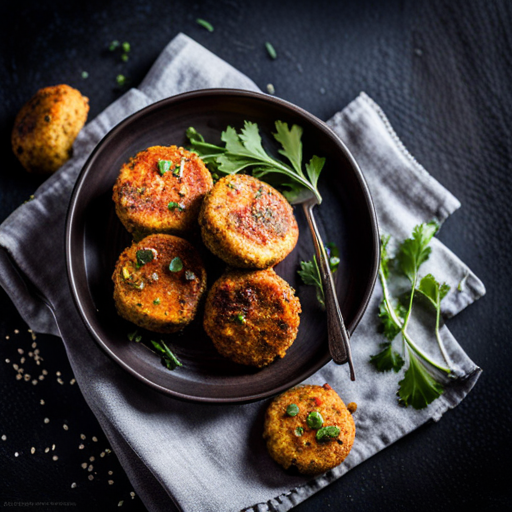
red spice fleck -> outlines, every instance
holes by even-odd
[[[327,383],[326,382],[323,386],[324,389],[328,390],[332,390],[332,387]]]
[[[322,404],[322,400],[319,398],[318,397],[314,397],[313,399],[315,403],[316,406],[320,406]]]

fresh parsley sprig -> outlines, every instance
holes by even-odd
[[[303,130],[299,125],[294,125],[290,128],[287,123],[280,121],[275,122],[276,132],[272,134],[282,147],[277,151],[289,161],[290,165],[269,155],[263,147],[258,125],[245,120],[244,126],[239,133],[229,125],[221,135],[221,140],[225,143],[225,147],[218,146],[205,142],[204,138],[192,126],[186,131],[192,150],[198,154],[207,165],[212,166],[215,171],[221,174],[233,174],[250,170],[255,177],[263,179],[266,175],[284,174],[288,179],[280,184],[288,189],[282,192],[290,202],[296,201],[307,191],[313,194],[320,204],[322,199],[317,186],[319,176],[325,164],[325,158],[313,156],[307,164],[302,168],[303,153],[301,139]]]
[[[325,300],[324,293],[319,266],[315,255],[314,254],[312,260],[308,261],[300,261],[301,269],[298,273],[304,284],[314,286],[316,289],[316,297],[322,308],[325,308]],[[331,272],[333,275],[338,268],[340,262],[338,249],[334,243],[328,243],[325,247]]]
[[[403,353],[409,363],[403,379],[399,383],[398,396],[403,404],[418,409],[424,408],[443,393],[444,387],[439,378],[434,377],[433,368],[441,375],[450,376],[452,372],[451,368],[438,364],[422,351],[409,334],[407,329],[412,313],[414,297],[417,293],[426,299],[436,310],[436,321],[435,334],[443,357],[449,366],[449,359],[439,332],[441,302],[451,288],[445,283],[439,284],[431,273],[420,279],[419,271],[422,264],[429,259],[431,251],[429,244],[440,227],[437,223],[431,222],[415,226],[411,238],[406,239],[400,246],[396,259],[399,269],[409,280],[411,287],[407,307],[392,299],[388,285],[390,277],[390,266],[392,261],[388,253],[388,244],[391,237],[381,237],[381,258],[379,270],[379,279],[382,286],[383,297],[379,310],[383,334],[389,341],[381,345],[382,351],[370,358],[378,371],[399,371],[406,363],[404,357],[393,348],[392,341],[401,333]]]
[[[152,346],[161,354],[163,364],[170,370],[174,370],[178,367],[184,366],[182,364],[168,347],[164,341],[157,342],[151,339]]]

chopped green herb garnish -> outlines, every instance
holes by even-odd
[[[183,263],[181,259],[182,258],[176,257],[170,262],[169,269],[172,272],[178,272],[182,270],[183,268]]]
[[[116,78],[117,85],[121,87],[127,84],[127,79],[124,75],[120,74],[118,74]]]
[[[438,364],[422,351],[407,331],[412,311],[415,296],[421,296],[432,306],[436,314],[435,335],[441,352],[448,365],[449,359],[443,344],[439,331],[441,302],[451,288],[445,283],[438,283],[431,273],[420,279],[419,270],[422,264],[429,259],[431,249],[429,245],[439,227],[437,223],[432,222],[418,225],[413,230],[412,237],[404,241],[399,248],[396,258],[399,270],[409,279],[410,287],[407,308],[393,300],[388,287],[388,281],[391,277],[390,259],[387,248],[390,237],[381,237],[381,258],[379,270],[379,277],[383,291],[383,297],[379,311],[383,333],[389,341],[383,344],[381,352],[371,357],[371,361],[379,371],[399,371],[406,363],[403,357],[393,348],[392,343],[398,334],[401,333],[402,353],[406,354],[409,365],[399,385],[398,395],[401,403],[406,406],[412,405],[414,409],[421,409],[426,407],[443,393],[444,385],[430,372],[434,367],[440,374],[451,375],[451,369]]]
[[[182,364],[173,353],[167,346],[164,341],[157,342],[150,340],[156,350],[161,354],[163,364],[170,370],[174,370],[178,367],[184,366]]]
[[[138,250],[136,253],[137,267],[140,267],[154,260],[154,254],[152,250],[148,249],[143,249],[145,250]]]
[[[186,270],[185,273],[185,279],[191,281],[192,281],[196,279],[196,275],[191,271],[190,270]]]
[[[161,301],[161,299],[160,298],[156,298],[153,302],[154,305],[160,305]]]
[[[296,416],[299,412],[299,407],[295,404],[293,403],[287,406],[286,413],[287,415],[292,417]]]
[[[322,415],[318,412],[316,411],[312,411],[308,416],[306,420],[308,426],[313,429],[318,429],[322,427],[323,425],[323,420],[324,422]]]
[[[198,24],[209,31],[209,32],[213,32],[214,31],[214,27],[208,22],[206,20],[202,19],[198,18],[200,19],[196,19],[197,24]]]
[[[124,53],[121,55],[121,59],[123,62],[127,62],[129,59],[129,58],[128,54]]]
[[[340,432],[340,428],[336,426],[327,426],[319,429],[316,434],[316,439],[319,441],[324,441],[328,440],[333,439],[339,436]]]
[[[87,79],[89,77],[89,73],[86,71],[82,71],[81,75],[82,79]]]
[[[236,323],[242,325],[246,323],[246,319],[244,314],[243,313],[239,313],[241,314],[236,315],[234,319]]]
[[[266,42],[265,45],[267,51],[269,55],[272,59],[276,59],[277,55],[277,54],[273,46],[270,42]]]
[[[317,187],[318,179],[326,160],[314,155],[305,166],[305,170],[302,169],[302,144],[301,140],[303,129],[295,124],[290,128],[286,122],[275,121],[276,132],[272,135],[281,145],[279,153],[289,161],[290,165],[269,155],[263,147],[258,125],[246,120],[239,134],[231,125],[221,135],[221,140],[225,143],[225,147],[216,146],[212,144],[204,142],[204,138],[193,128],[187,129],[187,135],[191,143],[192,150],[198,154],[207,165],[213,166],[215,171],[225,174],[233,174],[251,169],[253,175],[257,178],[262,178],[267,175],[285,175],[287,179],[281,182],[281,186],[287,189],[282,192],[291,203],[311,193],[316,197],[317,201],[321,204],[322,198]]]
[[[142,340],[142,336],[139,334],[138,330],[133,331],[135,332],[129,333],[128,332],[128,337],[129,341],[132,341],[139,342]]]
[[[126,53],[130,52],[131,48],[130,43],[128,42],[123,42],[122,45],[122,50]]]
[[[297,427],[296,428],[294,431],[295,435],[298,437],[302,436],[304,432],[304,431],[303,427],[299,427],[301,426]]]
[[[112,51],[116,50],[120,45],[119,41],[118,40],[114,40],[110,43],[109,48],[109,50]]]
[[[318,301],[322,307],[325,307],[325,301],[323,288],[319,266],[315,255],[313,255],[313,259],[309,261],[300,261],[301,269],[298,273],[304,284],[314,286],[316,289],[316,296]],[[340,260],[339,259],[339,251],[334,243],[328,243],[325,248],[329,263],[331,273],[334,274],[338,268]]]
[[[256,199],[260,197],[261,197],[263,191],[263,187],[260,187],[256,193],[255,192],[254,198]]]
[[[168,205],[168,209],[172,211],[173,211],[176,209],[178,209],[180,211],[184,211],[185,209],[186,208],[182,205],[176,202],[169,202]]]
[[[158,169],[160,173],[162,176],[167,172],[169,171],[171,166],[173,162],[169,160],[159,160],[158,163]]]

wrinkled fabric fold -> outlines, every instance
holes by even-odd
[[[330,363],[305,382],[317,384],[330,383],[347,402],[356,402],[359,406],[355,416],[357,433],[352,452],[342,465],[315,479],[288,475],[269,458],[261,434],[266,401],[243,405],[223,405],[215,406],[177,401],[144,385],[119,367],[97,346],[85,328],[74,305],[66,278],[64,246],[65,220],[70,197],[79,172],[96,145],[111,128],[131,114],[158,100],[195,89],[218,87],[258,90],[254,82],[181,33],[164,50],[138,89],[130,90],[85,127],[74,144],[74,158],[36,190],[34,199],[18,208],[0,227],[0,282],[32,330],[61,336],[80,389],[112,445],[137,492],[150,511],[179,510],[186,512],[288,510],[376,453],[430,420],[439,420],[445,412],[459,404],[475,384],[481,370],[467,355],[444,324],[441,331],[451,361],[461,378],[425,410],[417,411],[398,407],[396,401],[397,373],[378,374],[368,361],[383,340],[378,334],[377,308],[381,298],[381,289],[377,285],[366,313],[352,339],[354,363],[359,372],[356,383],[349,383],[346,368]],[[401,239],[409,235],[414,225],[434,219],[442,223],[461,203],[428,174],[403,146],[383,112],[366,94],[362,94],[327,122],[348,147],[359,164],[371,191],[382,232]],[[483,284],[458,257],[436,238],[431,257],[423,269],[451,285],[452,291],[443,302],[443,314],[447,317],[454,315],[486,293]],[[33,247],[37,247],[51,258],[53,265],[42,265]]]

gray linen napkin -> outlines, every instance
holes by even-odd
[[[75,144],[73,159],[38,189],[33,200],[19,207],[0,227],[0,281],[30,327],[37,332],[54,334],[62,337],[79,386],[110,441],[134,486],[150,511],[171,510],[173,503],[184,512],[288,510],[372,455],[431,419],[438,420],[442,414],[459,403],[475,384],[481,370],[469,359],[445,326],[441,329],[452,363],[463,377],[425,410],[417,411],[398,407],[396,401],[397,374],[377,374],[368,361],[382,340],[377,333],[376,310],[382,291],[377,285],[367,312],[352,339],[353,355],[358,374],[356,383],[349,382],[346,368],[329,363],[306,382],[318,384],[330,383],[346,402],[356,402],[359,406],[355,416],[357,435],[351,454],[342,465],[315,479],[288,475],[269,458],[261,436],[263,415],[268,401],[244,405],[211,406],[180,402],[158,393],[131,377],[104,354],[85,329],[74,307],[66,279],[64,252],[64,230],[66,211],[73,185],[88,155],[106,132],[128,115],[164,97],[199,88],[224,87],[259,90],[253,82],[186,36],[179,34],[165,49],[139,88],[130,90],[83,129]],[[427,173],[411,156],[400,142],[380,108],[364,93],[328,122],[352,151],[360,165],[373,195],[382,231],[400,238],[407,236],[414,225],[435,218],[441,222],[460,206],[459,202]],[[451,285],[452,290],[443,303],[444,316],[454,315],[486,292],[483,285],[473,273],[438,240],[434,240],[432,256],[424,268]],[[43,251],[54,264],[42,267],[38,254]],[[465,282],[461,291],[455,291],[462,278]]]

